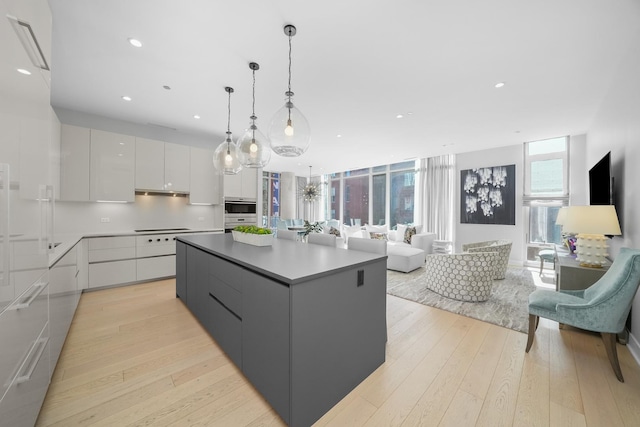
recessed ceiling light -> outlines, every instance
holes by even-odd
[[[28,70],[19,68],[20,69],[17,69],[18,72],[25,75],[29,75],[33,74],[29,71]]]
[[[499,82],[495,84],[495,88],[500,88],[506,85],[505,84],[504,82]]]
[[[200,119],[201,117],[201,116],[196,114],[196,115],[193,116],[194,119]]]
[[[402,114],[399,114],[395,117],[398,119],[400,119],[404,117]]]
[[[341,138],[342,136],[343,135],[339,134],[335,136],[338,138]]]
[[[413,114],[413,112],[409,112],[406,114],[411,115]]]
[[[131,101],[132,99],[131,97],[127,96],[122,96],[122,99],[126,101]]]
[[[138,48],[142,47],[142,42],[134,38],[129,38],[128,41],[131,45]]]

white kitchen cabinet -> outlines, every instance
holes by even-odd
[[[136,152],[135,175],[135,188],[145,190],[164,190],[164,142],[150,139],[136,137]]]
[[[7,16],[14,16],[21,21],[29,23],[47,61],[51,63],[51,14],[46,0],[0,0],[0,44],[2,48],[2,68],[0,72],[0,243],[0,387],[0,424],[9,426],[34,425],[49,382],[48,273],[48,258],[45,247],[40,244],[46,240],[50,217],[46,213],[50,206],[44,199],[52,197],[52,192],[45,194],[41,191],[42,185],[49,185],[55,181],[51,168],[52,133],[56,120],[50,105],[48,74],[31,63]],[[28,76],[16,72],[18,68],[28,69],[32,74]]]
[[[92,288],[136,282],[136,241],[134,236],[116,236],[114,237],[106,237],[92,238],[88,240],[88,272],[89,276],[88,287]]]
[[[118,201],[135,202],[135,137],[93,129],[91,129],[90,174],[90,201]]]
[[[222,204],[222,193],[223,179],[222,174],[217,171],[213,164],[213,157],[214,151],[195,147],[190,147],[190,187],[189,202],[200,204]]]
[[[61,182],[60,191],[60,200],[69,201],[90,201],[90,158],[91,130],[88,128],[62,124],[61,129],[60,152],[60,178]]]
[[[143,138],[136,138],[135,188],[139,190],[189,192],[189,147],[181,145]]]
[[[81,292],[78,286],[78,249],[81,244],[77,244],[57,261],[49,270],[49,318],[51,363],[52,367],[51,372],[53,373],[63,346],[77,306],[79,301]]]
[[[226,199],[247,200],[257,201],[258,176],[261,175],[262,168],[243,168],[241,172],[235,175],[224,175],[224,195]]]
[[[164,146],[165,153],[164,158],[164,169],[166,189],[170,191],[183,192],[188,192],[190,189],[190,176],[189,172],[190,164],[190,150],[188,146],[170,143],[165,143]]]

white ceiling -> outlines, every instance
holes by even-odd
[[[227,119],[225,86],[233,86],[231,129],[237,139],[248,125],[251,108],[251,60],[262,66],[256,74],[256,111],[259,127],[266,133],[271,117],[283,105],[287,82],[288,40],[282,29],[285,24],[294,24],[299,32],[293,39],[292,87],[296,106],[305,114],[312,128],[311,148],[300,158],[281,158],[273,154],[267,170],[292,171],[299,175],[327,173],[427,157],[508,145],[562,135],[585,133],[604,98],[631,37],[637,37],[640,20],[640,3],[636,0],[483,0],[430,1],[408,0],[345,1],[252,0],[228,2],[205,0],[49,0],[54,15],[52,102],[54,106],[136,123],[166,126],[183,133],[208,136],[213,148],[223,140]],[[138,50],[127,43],[129,36],[141,40],[145,45]],[[132,96],[133,102],[121,101],[123,95]],[[506,82],[503,88],[495,89],[496,82]]]

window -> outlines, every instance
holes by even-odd
[[[344,190],[345,194],[344,203],[344,212],[343,221],[348,224],[350,224],[351,219],[359,219],[362,225],[369,222],[369,175],[346,178],[344,181]]]
[[[524,147],[525,165],[524,184],[525,184],[523,201],[525,210],[525,215],[528,220],[528,229],[526,243],[527,260],[531,262],[538,262],[537,256],[540,249],[549,244],[562,244],[561,228],[555,224],[556,219],[559,209],[569,203],[569,152],[568,137],[559,137],[550,139],[525,143]]]
[[[381,225],[385,224],[386,212],[386,174],[380,174],[372,176],[372,225]]]
[[[340,207],[341,205],[340,188],[341,181],[339,177],[336,179],[331,179],[331,191],[330,210],[329,219],[340,219],[340,214],[341,212]]]
[[[386,224],[392,227],[399,223],[413,223],[414,217],[416,160],[412,160],[390,165],[384,165],[347,171],[340,173],[333,173],[325,177],[330,181],[329,190],[325,196],[324,203],[325,214],[327,218],[336,219],[347,225],[351,224],[351,220],[360,220],[361,224],[381,225]]]
[[[391,173],[390,209],[390,222],[389,224],[392,228],[398,224],[406,224],[413,223],[414,219],[415,185],[415,170],[413,170],[415,163],[411,162],[412,169],[407,171],[397,171]]]

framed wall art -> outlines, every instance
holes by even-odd
[[[515,225],[515,200],[516,196],[515,189],[516,182],[515,177],[515,164],[511,165],[487,167],[473,169],[461,170],[460,211],[461,224],[492,224]]]

